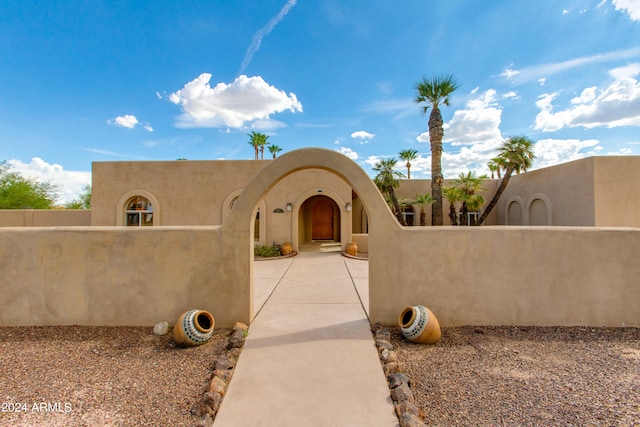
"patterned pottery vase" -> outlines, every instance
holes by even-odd
[[[214,317],[208,312],[204,310],[195,309],[186,312],[182,314],[174,325],[173,334],[174,341],[181,347],[189,347],[203,344],[210,339],[213,334],[215,323]]]
[[[358,251],[356,242],[349,242],[347,245],[346,251],[348,255],[353,256],[357,256],[357,251]]]
[[[403,336],[408,340],[415,343],[428,344],[433,344],[440,340],[441,336],[441,332],[439,322],[432,312],[427,307],[420,306],[411,306],[404,309],[398,317],[398,323],[401,329]]]
[[[292,244],[289,242],[284,242],[282,245],[281,249],[281,253],[283,256],[288,255],[292,253]]]

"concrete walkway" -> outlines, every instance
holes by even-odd
[[[338,253],[302,253],[293,258],[255,262],[254,293],[257,314],[252,324],[233,377],[214,423],[215,427],[269,426],[394,426],[398,424],[361,299],[367,308],[367,261],[347,259]]]

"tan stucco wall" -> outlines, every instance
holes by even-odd
[[[593,158],[594,166],[595,206],[595,225],[603,227],[622,226],[640,227],[640,198],[638,194],[640,187],[640,156],[607,156]]]
[[[248,181],[234,209],[220,227],[159,227],[141,228],[107,227],[9,228],[0,229],[0,294],[4,295],[0,325],[55,324],[122,325],[151,325],[160,320],[173,321],[182,311],[198,307],[212,311],[219,325],[226,328],[236,321],[249,322],[252,317],[253,243],[252,226],[256,208],[278,183],[304,169],[321,169],[333,173],[355,190],[368,212],[369,293],[371,321],[392,324],[406,305],[423,304],[431,308],[444,326],[473,324],[496,325],[553,325],[640,326],[640,265],[635,260],[640,252],[640,228],[489,227],[400,227],[367,174],[347,157],[329,150],[305,149],[291,152],[267,164]]]
[[[558,226],[595,226],[594,162],[596,158],[592,157],[567,163],[553,167],[531,171],[517,175],[513,175],[497,206],[499,214],[498,224],[510,224],[506,216],[507,208],[511,202],[517,203],[521,209],[522,215],[522,225],[537,225],[530,221],[532,203],[536,200],[540,200],[547,204],[551,214],[551,225]]]
[[[37,227],[60,226],[86,226],[91,225],[91,210],[69,210],[65,209],[55,210],[40,210],[26,209],[24,210],[0,210],[0,227]]]
[[[222,213],[223,202],[229,194],[241,188],[262,168],[272,161],[266,160],[187,161],[117,162],[93,162],[92,226],[109,226],[118,224],[118,215],[124,216],[124,209],[120,204],[122,199],[128,194],[148,192],[157,198],[157,205],[153,208],[159,211],[160,221],[159,225],[218,225],[223,222]]]
[[[221,238],[219,227],[193,227],[189,228],[153,227],[135,229],[118,227],[59,227],[55,228],[7,228],[0,230],[0,293],[2,297],[2,309],[0,313],[0,326],[31,325],[151,325],[164,320],[174,322],[183,311],[196,308],[212,311],[219,326],[228,328],[236,321],[249,321],[249,272],[246,267],[246,261],[240,266],[235,263],[238,257],[233,248],[234,241]]]
[[[405,306],[421,304],[429,307],[444,326],[473,325],[557,325],[640,326],[640,267],[636,258],[640,251],[640,228],[491,227],[434,227],[426,228],[386,229],[382,243],[377,235],[369,247],[370,312],[371,320],[391,325]]]
[[[400,185],[396,191],[398,200],[413,200],[419,194],[431,193],[431,179],[412,179],[410,180],[400,180]],[[486,201],[485,206],[491,199],[497,188],[499,182],[496,180],[486,179],[483,184],[484,190],[480,192]],[[451,225],[449,215],[450,204],[443,195],[443,225]],[[494,209],[484,223],[484,225],[493,225],[498,224],[498,211]],[[426,226],[431,226],[431,204],[425,204]],[[420,216],[421,206],[417,204],[413,205],[415,216],[415,224],[417,227],[420,223]],[[454,186],[454,179],[447,179],[443,181],[442,187]]]

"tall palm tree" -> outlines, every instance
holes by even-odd
[[[431,204],[435,201],[432,196],[428,193],[423,194],[416,194],[414,199],[410,202],[413,204],[418,204],[421,206],[420,217],[420,226],[426,226],[426,221],[425,204]]]
[[[499,154],[495,160],[501,168],[505,170],[504,177],[500,183],[496,192],[484,211],[478,220],[476,225],[481,225],[486,219],[499,200],[507,185],[513,172],[520,173],[520,171],[526,172],[531,166],[535,157],[533,148],[535,143],[529,138],[525,136],[514,136],[507,139],[499,150]]]
[[[401,225],[405,226],[407,225],[401,210],[399,203],[395,194],[394,188],[399,187],[399,179],[404,177],[404,175],[394,169],[398,160],[392,158],[379,160],[372,168],[372,170],[378,173],[374,179],[375,183],[384,195],[388,196],[393,211]]]
[[[273,157],[273,159],[276,159],[276,156],[278,152],[282,151],[282,147],[281,149],[279,146],[272,144],[268,146],[268,148]]]
[[[407,172],[407,179],[411,179],[410,172],[411,164],[410,162],[416,159],[418,151],[414,149],[405,149],[407,150],[402,150],[399,152],[399,156],[401,160],[406,162]]]
[[[255,151],[255,160],[259,160],[259,153],[260,147],[265,145],[266,144],[266,140],[268,137],[264,134],[253,131],[251,133],[247,134],[250,138],[249,144],[253,146]]]
[[[442,156],[442,141],[444,133],[442,116],[439,108],[441,104],[449,106],[449,97],[459,86],[453,75],[445,75],[441,76],[435,76],[430,79],[425,78],[414,86],[417,91],[415,102],[419,104],[423,103],[427,104],[422,108],[425,115],[431,106],[431,111],[428,123],[432,158],[431,163],[431,193],[435,201],[432,207],[432,225],[443,225],[443,216],[442,193],[441,185],[443,181],[441,160]]]
[[[261,158],[262,161],[264,158],[264,154],[265,146],[267,146],[269,144],[268,139],[269,138],[267,135],[261,134],[262,135],[259,142],[259,147]]]

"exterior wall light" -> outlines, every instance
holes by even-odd
[[[292,211],[292,205],[291,203],[287,203],[286,206],[286,211],[288,212]]]
[[[352,212],[352,204],[348,202],[349,203],[346,203],[345,207],[346,211],[350,212],[351,210]]]

